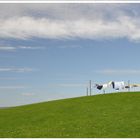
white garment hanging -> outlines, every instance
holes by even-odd
[[[103,89],[104,89],[108,88],[108,84],[103,84]]]
[[[125,88],[125,84],[122,80],[121,82],[114,82],[114,88],[117,90],[124,89]]]

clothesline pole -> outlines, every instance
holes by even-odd
[[[128,80],[128,90],[130,93],[130,80]]]
[[[87,86],[86,91],[87,97],[88,95],[88,88]]]
[[[90,97],[92,93],[91,84],[91,80],[89,80],[89,87]]]

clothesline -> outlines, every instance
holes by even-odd
[[[110,82],[103,84],[96,84],[93,86],[99,90],[104,90],[108,88],[111,88],[117,90],[124,89],[128,89],[136,87],[140,87],[140,84],[131,84],[127,83],[127,84],[123,81],[110,81]]]

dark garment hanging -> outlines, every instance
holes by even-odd
[[[130,88],[130,86],[125,86],[125,88]]]
[[[113,90],[115,87],[115,83],[113,81],[112,84]]]
[[[98,84],[97,89],[101,90],[103,87],[103,85],[99,85]]]

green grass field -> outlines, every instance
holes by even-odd
[[[74,98],[47,102],[29,105],[11,108],[4,109],[0,109],[0,137],[12,137],[10,138],[17,137],[27,137],[31,138],[36,137],[51,137],[55,138],[55,137],[59,138],[63,137],[68,138],[66,137],[77,138],[75,137],[84,138],[90,138],[88,137],[95,138],[93,137],[100,138],[114,138],[127,137],[125,138],[134,137],[140,137],[140,92],[135,93],[131,92],[129,93],[118,93],[102,95]]]

